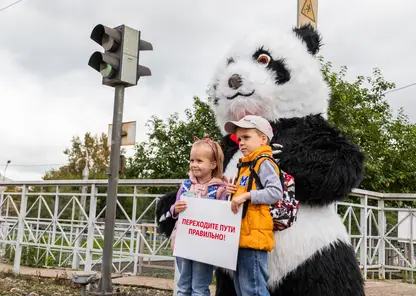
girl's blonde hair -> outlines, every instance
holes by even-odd
[[[211,154],[211,160],[215,161],[216,163],[217,164],[212,173],[212,176],[217,178],[222,179],[223,175],[223,166],[224,156],[221,147],[218,142],[215,141],[207,135],[205,135],[204,138],[200,139],[194,136],[194,142],[192,146],[193,147],[201,145],[207,145],[209,146],[212,153]]]

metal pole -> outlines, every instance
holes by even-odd
[[[27,186],[23,185],[21,196],[21,200],[20,211],[18,219],[18,224],[17,237],[15,247],[15,255],[14,262],[13,271],[16,275],[20,273],[21,258],[22,252],[22,243],[24,242],[25,228],[25,221],[27,206]]]
[[[122,123],[124,99],[124,95],[125,85],[117,85],[115,88],[115,94],[113,120],[112,131],[112,139],[111,146],[110,163],[106,209],[105,220],[104,243],[101,271],[101,276],[96,295],[116,295],[119,293],[113,293],[112,280],[111,282],[112,260],[114,233],[116,206],[118,181],[121,138]]]
[[[379,233],[380,237],[379,248],[378,255],[379,253],[379,265],[380,263],[379,272],[379,278],[380,280],[384,280],[386,279],[385,275],[386,255],[385,243],[386,227],[386,222],[384,206],[385,207],[384,201],[385,200],[381,199],[378,202],[379,212],[378,217]]]
[[[6,188],[7,187],[3,185],[1,186],[0,197],[0,218],[2,218],[3,211],[4,205],[3,207],[4,200],[4,196]],[[9,163],[11,163],[11,160],[8,160],[5,167],[3,175],[3,182],[5,182],[6,176],[6,171],[8,167]],[[0,247],[0,256],[3,256],[5,251],[5,249],[3,243]],[[7,228],[7,224],[5,221],[4,226],[0,224],[0,231],[3,231],[3,227],[6,226]],[[5,229],[5,234],[7,234],[7,229]],[[8,210],[8,208],[7,207],[6,214]],[[7,220],[7,214],[5,219]],[[8,207],[8,204],[7,205]]]
[[[86,285],[82,285],[81,288],[81,295],[83,296],[87,296],[87,292]]]
[[[366,194],[361,200],[361,204],[362,208],[360,210],[360,223],[361,235],[360,258],[360,265],[362,266],[363,270],[363,276],[366,281],[367,277],[367,245],[367,224],[368,202],[368,197]]]
[[[414,279],[415,281],[414,275],[414,271],[413,271],[416,266],[414,264],[415,255],[414,254],[414,230],[413,226],[414,216],[414,212],[413,210],[409,213],[411,213],[410,218],[410,255],[409,259],[411,264],[410,276],[411,280],[411,284],[414,284]]]
[[[300,28],[298,27],[300,27],[299,23],[299,19],[300,3],[299,4],[300,0],[297,0],[297,7],[296,18],[297,16],[296,21],[296,27]]]
[[[2,204],[3,204],[4,195],[6,188],[6,186],[2,185],[1,188],[0,206],[0,216],[2,216],[3,208]],[[7,162],[4,170],[3,177],[3,183],[5,182],[6,176],[6,171],[8,167],[8,166],[11,162],[11,160],[7,160]]]
[[[78,253],[79,248],[83,239],[83,233],[80,234],[80,230],[83,228],[84,216],[82,212],[83,209],[86,213],[86,197],[88,190],[88,189],[87,185],[83,185],[81,191],[81,202],[80,200],[82,210],[80,209],[79,208],[78,215],[78,226],[76,227],[76,231],[75,238],[78,238],[75,240],[74,247],[72,269],[78,269],[79,267],[80,259]],[[89,163],[89,159],[88,150],[86,150],[85,162],[85,166],[82,174],[83,178],[83,180],[88,180],[89,176],[89,169],[88,167]]]

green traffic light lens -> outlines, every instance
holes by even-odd
[[[101,75],[105,78],[109,78],[113,75],[114,71],[114,68],[110,65],[106,63],[101,63],[100,66],[100,71]]]

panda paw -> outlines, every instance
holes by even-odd
[[[278,165],[280,162],[280,157],[283,150],[283,145],[276,143],[272,143],[271,145],[272,149],[272,153],[273,157]]]
[[[280,144],[274,143],[270,146],[272,146],[272,152],[273,156],[275,156],[279,155],[282,151],[283,146]]]
[[[175,203],[176,199],[176,192],[172,192],[166,194],[160,198],[157,204],[156,209],[156,215],[158,227],[158,232],[167,235],[165,236],[170,236],[174,228],[176,221],[176,220],[171,217],[169,211],[171,206]]]

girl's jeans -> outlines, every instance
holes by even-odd
[[[180,275],[178,282],[178,291],[177,296],[210,296],[209,284],[211,284],[213,275],[213,266],[203,263],[179,257],[176,258]]]
[[[237,264],[237,270],[233,272],[234,287],[238,296],[270,296],[270,295],[267,289],[267,282],[269,278],[268,265],[268,251],[263,251],[251,249],[246,249],[240,248],[238,253]]]

